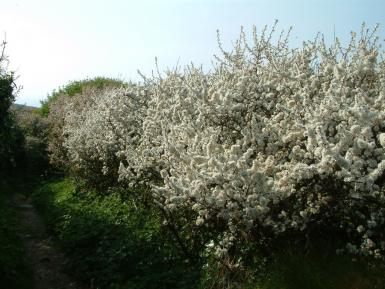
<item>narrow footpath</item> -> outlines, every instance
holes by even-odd
[[[47,232],[45,226],[40,217],[36,212],[32,202],[31,197],[20,194],[15,194],[13,198],[13,202],[15,206],[19,211],[21,228],[20,235],[26,249],[28,259],[33,271],[34,277],[34,284],[31,284],[31,289],[79,289],[75,282],[69,278],[66,274],[62,272],[62,265],[65,259],[62,253],[53,247],[51,238]]]

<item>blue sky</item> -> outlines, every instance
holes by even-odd
[[[380,23],[379,37],[385,39],[385,1],[376,0],[256,0],[252,1],[232,0],[172,0],[167,1],[91,0],[0,0],[0,40],[5,34],[8,42],[7,52],[10,57],[10,67],[19,75],[18,82],[23,88],[17,99],[17,103],[37,106],[52,90],[73,80],[97,76],[119,77],[125,80],[139,80],[137,69],[141,70],[144,74],[150,74],[155,66],[154,58],[158,57],[159,67],[164,70],[177,64],[202,64],[206,70],[210,69],[213,54],[218,54],[216,32],[219,28],[224,46],[230,48],[232,43],[238,36],[241,25],[249,35],[254,24],[260,29],[265,25],[272,25],[275,19],[279,19],[278,30],[293,26],[292,45],[299,45],[302,41],[313,39],[317,32],[322,32],[327,40],[332,41],[334,28],[337,36],[344,40],[348,40],[350,31],[358,31],[363,21],[370,27]]]

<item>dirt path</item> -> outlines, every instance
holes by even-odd
[[[23,230],[19,233],[22,239],[27,252],[27,256],[31,265],[34,275],[34,287],[31,283],[31,289],[78,289],[78,286],[65,274],[61,270],[64,258],[63,254],[53,247],[51,239],[47,232],[41,219],[35,210],[32,204],[31,198],[17,193],[12,200],[20,212],[20,222]]]

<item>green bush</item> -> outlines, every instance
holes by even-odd
[[[65,134],[63,130],[65,116],[69,105],[73,104],[72,110],[80,111],[85,107],[92,105],[92,95],[97,92],[112,87],[124,87],[128,84],[118,79],[102,77],[94,77],[96,78],[69,82],[68,84],[52,92],[47,98],[47,99],[41,102],[41,106],[37,111],[47,121],[47,147],[50,163],[65,171],[72,170],[68,166],[68,161],[67,152],[63,145]]]
[[[40,188],[34,195],[35,202],[42,213],[52,231],[57,237],[59,244],[68,257],[67,269],[79,280],[89,285],[98,286],[102,288],[194,288],[194,284],[199,278],[197,270],[187,264],[179,252],[170,244],[166,233],[162,231],[160,221],[151,208],[146,208],[120,190],[115,189],[106,196],[101,196],[93,192],[77,191],[69,180],[48,182]]]
[[[30,171],[32,170],[37,173],[40,173],[47,169],[49,165],[47,151],[47,135],[48,123],[46,119],[38,114],[36,108],[20,105],[13,105],[12,110],[18,127],[24,137],[23,154],[23,168]]]

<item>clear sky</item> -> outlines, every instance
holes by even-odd
[[[297,45],[303,41],[313,39],[317,32],[322,32],[327,40],[332,40],[334,28],[336,36],[346,40],[351,30],[358,32],[363,21],[370,27],[380,23],[380,38],[385,39],[385,0],[256,0],[252,1],[234,0],[172,0],[168,1],[92,0],[0,0],[0,40],[4,38],[4,32],[8,41],[7,52],[10,58],[10,67],[19,75],[18,84],[24,86],[15,102],[36,106],[54,89],[71,81],[97,76],[117,77],[126,80],[139,80],[137,69],[148,75],[154,68],[154,58],[158,57],[160,68],[164,70],[177,64],[183,65],[188,63],[203,64],[204,68],[210,69],[213,54],[218,54],[216,32],[219,28],[225,47],[229,47],[239,34],[240,27],[244,26],[246,32],[251,33],[253,23],[260,29],[265,25],[272,25],[275,19],[279,19],[278,30],[293,26],[292,44]]]

